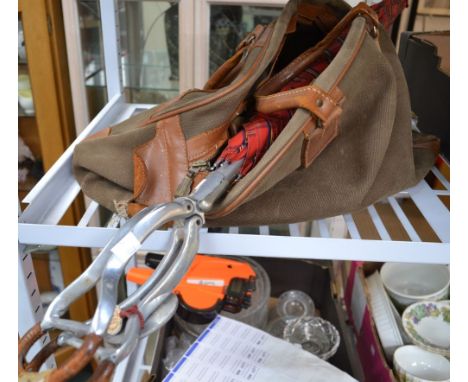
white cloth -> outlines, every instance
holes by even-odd
[[[163,382],[188,382],[192,381],[203,382],[301,382],[351,382],[356,380],[337,368],[301,348],[248,325],[222,316],[218,316],[187,351],[166,377]]]

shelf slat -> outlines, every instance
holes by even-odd
[[[449,244],[403,241],[361,240],[357,240],[330,238],[298,237],[246,234],[201,232],[199,252],[206,254],[241,256],[289,258],[298,258],[320,260],[339,260],[395,262],[432,263],[448,264],[450,260],[449,253]],[[31,224],[20,224],[18,234],[19,242],[27,244],[44,244],[62,246],[101,248],[118,232],[115,228],[63,226]],[[170,231],[155,231],[143,244],[141,250],[146,251],[159,252],[167,250],[170,238]]]
[[[419,236],[408,218],[394,197],[389,197],[388,200],[395,213],[399,219],[408,235],[409,235],[410,239],[415,242],[420,242],[421,240]]]
[[[421,181],[415,186],[407,190],[408,191],[412,199],[426,220],[443,243],[447,243],[450,242],[450,215],[449,211],[440,199],[425,181]]]

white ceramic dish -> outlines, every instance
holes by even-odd
[[[411,345],[412,343],[411,339],[410,338],[406,333],[403,327],[401,314],[400,314],[391,300],[387,295],[388,300],[390,304],[392,312],[396,322],[397,322],[398,329],[402,338],[404,344],[407,345]]]
[[[414,344],[419,346],[426,350],[442,355],[446,357],[450,357],[450,302],[447,300],[443,301],[426,301],[413,304],[406,308],[402,316],[402,320],[404,329]]]
[[[445,299],[448,297],[450,281],[450,276],[448,267],[443,265],[425,264],[397,263],[385,263],[382,267],[380,272],[383,283],[389,295],[395,303],[401,310],[416,302],[429,300],[434,301]]]
[[[25,113],[29,115],[34,114],[34,107],[32,93],[30,89],[23,89],[18,91],[18,100]]]
[[[450,379],[450,363],[447,359],[440,355],[429,352],[414,345],[408,345],[399,348],[395,351],[393,359],[394,367],[400,381],[405,382],[448,382]]]
[[[391,360],[396,349],[404,345],[404,343],[398,327],[398,324],[393,314],[389,299],[385,291],[379,272],[377,271],[366,279],[370,297],[370,303],[372,311],[373,320],[374,320],[381,343],[387,359],[389,361]]]
[[[29,75],[25,74],[19,74],[18,77],[18,90],[31,89],[30,81],[29,79]]]

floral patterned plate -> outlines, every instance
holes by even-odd
[[[404,329],[414,344],[419,346],[429,351],[448,357],[450,357],[450,300],[442,301],[424,301],[413,304],[406,308],[402,316],[403,325]]]

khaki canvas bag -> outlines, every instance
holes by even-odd
[[[256,111],[269,113],[285,109],[297,109],[285,128],[250,172],[235,183],[227,194],[206,217],[208,226],[249,225],[296,222],[332,216],[361,209],[384,197],[414,185],[423,178],[433,164],[438,153],[438,139],[412,132],[410,103],[407,86],[394,46],[372,10],[363,3],[352,9],[343,1],[291,0],[276,21],[267,26],[257,26],[240,44],[236,53],[217,70],[202,90],[190,90],[165,103],[91,136],[76,146],[73,161],[74,173],[84,192],[105,207],[124,216],[132,215],[146,206],[169,201],[175,197],[186,194],[207,175],[209,166],[217,157],[233,131]],[[326,69],[309,85],[289,91],[280,91],[283,85],[311,63],[345,30],[349,30],[341,48]]]

